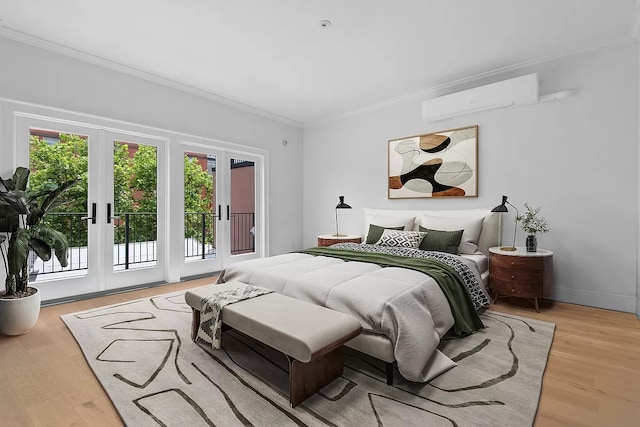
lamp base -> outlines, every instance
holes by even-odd
[[[503,251],[515,251],[517,250],[516,247],[500,247],[499,249]]]
[[[336,233],[337,234],[333,234],[332,237],[344,237],[348,236],[346,234],[342,234]]]

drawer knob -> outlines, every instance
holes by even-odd
[[[515,262],[512,261],[511,264],[512,266],[515,265]]]
[[[512,274],[511,279],[515,279],[515,276],[513,275]]]

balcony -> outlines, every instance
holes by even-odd
[[[113,271],[122,271],[154,267],[158,262],[157,233],[157,214],[148,212],[128,212],[116,214],[114,221]],[[54,227],[67,235],[70,247],[67,254],[68,265],[63,268],[55,257],[45,263],[31,251],[29,259],[32,282],[85,275],[88,268],[87,234],[88,230],[87,222],[81,219],[87,213],[49,213],[44,220],[44,224]],[[184,217],[184,259],[188,262],[216,258],[216,229],[217,215],[210,212],[185,212]],[[255,213],[233,212],[230,215],[230,247],[232,255],[255,252]]]

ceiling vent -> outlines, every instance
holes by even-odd
[[[538,81],[537,74],[533,73],[519,77],[498,82],[424,101],[423,106],[423,117],[429,121],[439,121],[489,110],[538,103]]]

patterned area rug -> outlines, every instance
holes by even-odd
[[[153,297],[62,316],[83,351],[88,362],[126,424],[132,426],[367,426],[523,426],[533,424],[538,403],[542,378],[555,328],[553,324],[488,311],[481,316],[487,328],[467,338],[444,341],[439,348],[459,365],[426,384],[412,383],[403,380],[397,372],[394,386],[386,386],[383,363],[354,351],[346,350],[344,375],[292,410],[288,405],[286,359],[282,355],[234,331],[223,334],[221,350],[210,350],[195,344],[190,339],[191,308],[184,303],[183,292]]]

